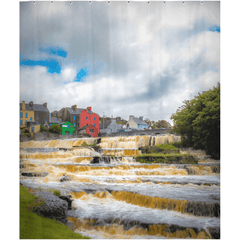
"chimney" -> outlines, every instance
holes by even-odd
[[[134,115],[130,115],[129,118],[129,120],[134,118]]]
[[[47,103],[43,103],[44,106],[47,107]]]
[[[116,118],[111,118],[111,123],[116,123]]]
[[[29,106],[33,106],[33,101],[30,101],[29,104]]]
[[[140,116],[139,119],[142,120],[143,120],[143,116]]]
[[[92,111],[92,108],[91,107],[87,107],[88,110],[91,111]]]
[[[22,110],[25,110],[25,101],[22,101]]]
[[[77,108],[77,105],[75,104],[76,105],[72,105],[71,108],[73,108],[76,112]]]

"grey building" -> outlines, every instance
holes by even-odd
[[[61,125],[63,123],[61,118],[49,116],[49,126],[57,124],[57,125]]]
[[[116,122],[116,118],[111,118],[111,122],[104,128],[101,129],[101,126],[100,129],[100,133],[104,133],[109,134],[118,132],[121,128],[122,130],[122,124],[117,124]]]

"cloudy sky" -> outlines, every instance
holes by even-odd
[[[20,101],[39,103],[47,102],[49,111],[59,110],[64,107],[69,107],[75,104],[82,108],[92,106],[94,112],[102,116],[103,112],[108,116],[120,116],[127,120],[130,115],[143,116],[152,120],[164,119],[170,122],[170,117],[182,103],[185,99],[191,99],[200,92],[210,89],[220,81],[220,2],[214,2],[171,2],[129,2],[91,2],[56,2],[52,3],[48,2],[20,2]]]

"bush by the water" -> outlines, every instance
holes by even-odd
[[[193,99],[184,101],[184,105],[178,108],[176,113],[171,116],[174,122],[174,126],[173,131],[176,133],[181,135],[181,139],[183,147],[192,147],[195,149],[200,149],[205,150],[207,154],[216,159],[220,159],[220,84],[211,90],[210,90],[203,94],[200,94]]]
[[[61,126],[57,125],[53,125],[49,127],[49,131],[50,133],[54,133],[61,134],[62,129]]]
[[[20,239],[90,239],[87,237],[85,237],[72,231],[65,225],[52,219],[41,217],[31,211],[34,207],[44,203],[41,199],[29,193],[29,191],[26,187],[20,186]]]

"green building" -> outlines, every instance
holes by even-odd
[[[69,132],[69,135],[72,135],[75,129],[74,126],[75,125],[71,123],[67,121],[68,122],[66,122],[61,125],[62,129],[62,135],[65,135],[66,132]]]

